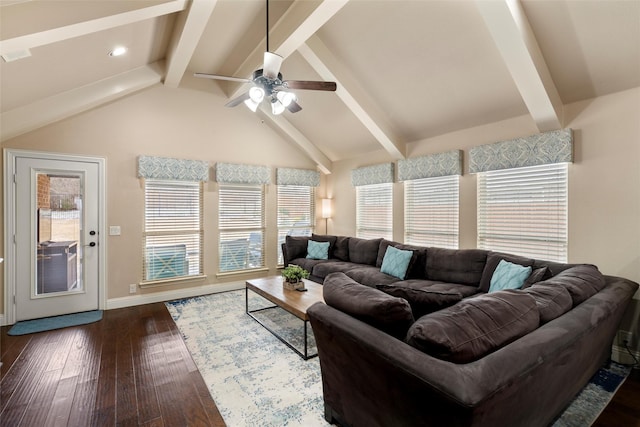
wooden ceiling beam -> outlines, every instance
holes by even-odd
[[[170,42],[167,54],[167,70],[164,82],[167,87],[177,88],[185,72],[202,35],[217,4],[217,0],[192,0],[188,10],[181,12],[176,23],[171,42]]]
[[[82,36],[109,29],[181,11],[185,9],[188,0],[175,0],[169,2],[118,14],[90,20],[74,24],[17,37],[0,41],[0,55],[8,54]]]
[[[151,86],[160,83],[164,72],[164,64],[159,62],[137,68],[127,72],[45,98],[21,107],[0,114],[0,142],[28,132],[106,103]]]
[[[313,36],[303,45],[299,47],[298,51],[312,67],[324,80],[337,82],[337,88],[336,93],[344,103],[373,136],[376,140],[389,154],[392,158],[397,160],[405,158],[406,145],[394,134],[383,113],[359,85],[351,72],[339,61],[335,58],[327,47],[317,36]]]
[[[530,113],[540,132],[562,129],[563,125],[563,105],[557,90],[533,32],[519,0],[477,0],[476,4],[481,14]]]

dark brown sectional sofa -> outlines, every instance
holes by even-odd
[[[324,284],[325,304],[315,304],[308,311],[318,348],[322,375],[326,420],[348,426],[545,426],[554,420],[610,356],[611,346],[622,316],[639,284],[619,277],[603,276],[595,266],[587,264],[562,264],[476,249],[456,250],[411,246],[380,239],[367,240],[351,237],[314,235],[309,237],[288,237],[283,246],[284,263],[300,265],[311,272],[311,279]],[[520,289],[487,293],[495,270],[501,260],[531,268],[531,273]],[[394,277],[380,271],[388,246],[414,252],[404,278]],[[327,259],[308,259],[306,250],[309,239],[330,244]]]

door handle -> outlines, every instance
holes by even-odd
[[[83,246],[87,246],[94,247],[97,245],[96,242],[91,242],[88,244]]]

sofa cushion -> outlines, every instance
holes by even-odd
[[[572,299],[567,289],[561,286],[555,286],[547,284],[537,284],[521,291],[532,296],[536,303],[540,316],[540,324],[546,323],[560,316],[568,311],[572,309]]]
[[[514,264],[518,264],[522,266],[533,266],[534,260],[530,258],[498,252],[490,252],[487,256],[486,263],[482,272],[479,287],[481,291],[488,292],[490,288],[490,284],[492,276],[500,261],[504,260]]]
[[[389,284],[399,281],[398,278],[381,272],[377,267],[369,265],[361,265],[353,269],[343,272],[349,277],[361,284],[372,287],[374,287],[380,284]]]
[[[313,259],[329,259],[329,250],[330,242],[320,242],[313,240],[309,240],[307,247],[307,253],[306,258]]]
[[[437,358],[457,363],[468,363],[478,359],[523,336],[537,328],[539,324],[539,314],[533,297],[521,291],[506,290],[461,301],[455,305],[422,317],[411,326],[407,334],[406,343]]]
[[[298,258],[305,258],[307,253],[307,248],[309,237],[307,236],[285,236],[285,243],[287,254],[290,260]]]
[[[488,292],[490,293],[508,289],[520,289],[523,285],[526,279],[531,275],[532,267],[526,267],[503,260],[500,261],[492,276],[490,283],[490,288]]]
[[[376,261],[376,266],[380,268],[388,247],[391,246],[401,250],[408,250],[413,251],[413,255],[407,271],[406,278],[413,279],[424,279],[425,266],[426,260],[426,254],[427,248],[419,246],[402,244],[384,239],[382,239],[379,244],[378,253]]]
[[[472,286],[478,286],[484,270],[488,251],[476,249],[456,249],[432,248],[427,248],[426,261],[426,279],[461,284]]]
[[[382,239],[364,239],[353,237],[349,238],[349,258],[351,262],[375,266],[377,258],[379,245]]]
[[[409,327],[413,322],[413,317],[410,305],[406,300],[394,297],[376,289],[356,282],[342,273],[333,273],[325,278],[323,289],[323,296],[326,304],[363,321],[397,338],[403,339]]]
[[[337,272],[345,272],[357,268],[361,267],[361,265],[349,262],[334,260],[330,262],[316,264],[313,268],[312,274],[318,277],[323,278],[332,273]]]
[[[312,233],[311,239],[318,242],[329,242],[328,258],[333,258],[334,256],[333,254],[337,237],[338,236],[328,235],[319,235],[314,233],[313,235]]]
[[[323,263],[330,263],[330,260],[317,260],[304,257],[302,258],[297,258],[290,261],[291,264],[299,265],[299,266],[313,274],[314,269],[318,264]]]
[[[521,289],[525,289],[531,286],[536,283],[546,280],[552,276],[551,270],[546,266],[535,268],[534,269],[531,274],[525,281]]]
[[[403,250],[398,249],[392,246],[389,246],[386,251],[384,257],[380,270],[381,272],[398,278],[402,280],[406,277],[409,265],[413,257],[413,251]]]
[[[388,246],[394,246],[400,243],[392,241],[386,239],[382,239],[379,244],[376,262],[376,267],[380,268],[382,264],[385,253]]]
[[[564,270],[551,278],[537,284],[544,284],[565,287],[571,296],[574,307],[583,302],[604,288],[606,283],[604,277],[595,265],[583,264]]]
[[[423,288],[414,288],[401,284],[396,283],[389,285],[377,285],[377,288],[384,292],[396,297],[403,298],[409,302],[415,319],[418,319],[425,315],[450,306],[462,300],[462,294],[452,291],[435,291]]]
[[[333,258],[337,259],[341,261],[350,261],[349,256],[349,237],[343,236],[337,236],[333,252]]]
[[[460,284],[442,282],[423,279],[408,279],[410,280],[399,281],[394,283],[395,285],[415,289],[422,289],[434,292],[453,293],[459,293],[464,299],[478,293],[478,289],[476,287]]]

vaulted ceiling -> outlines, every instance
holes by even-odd
[[[339,85],[336,92],[297,91],[302,112],[274,117],[267,111],[259,112],[327,172],[334,161],[385,149],[393,160],[405,157],[407,143],[528,113],[541,132],[565,126],[562,105],[640,86],[640,0],[345,0],[305,1],[274,0],[270,2],[270,50],[286,58],[281,70],[285,78],[299,80],[333,80]],[[0,139],[5,140],[158,83],[174,88],[190,80],[194,72],[250,77],[253,70],[260,67],[265,46],[265,0],[56,0],[0,0],[0,52],[8,61],[0,61]],[[232,82],[208,80],[196,86],[206,91],[218,84],[229,99],[242,93],[248,86]],[[107,54],[118,44],[129,48],[125,56],[112,57]],[[236,114],[256,114],[239,105]]]

